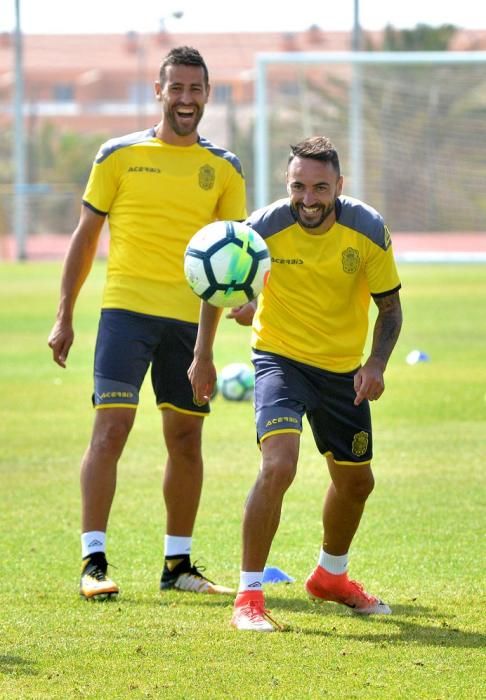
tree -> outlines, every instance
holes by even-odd
[[[424,24],[417,24],[415,28],[398,30],[391,25],[386,26],[384,32],[383,43],[381,49],[387,51],[444,51],[448,50],[451,40],[457,30],[455,26],[450,24],[446,24],[436,27],[431,26]]]

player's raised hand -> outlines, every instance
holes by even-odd
[[[226,316],[226,318],[233,319],[239,324],[245,326],[249,326],[252,324],[255,311],[256,307],[256,299],[244,305],[232,308]]]

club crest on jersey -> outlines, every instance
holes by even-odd
[[[353,454],[359,457],[365,454],[367,450],[368,446],[369,438],[368,433],[364,431],[360,431],[354,435],[352,445],[352,450]]]
[[[209,190],[213,188],[215,181],[215,172],[214,168],[208,165],[205,165],[200,168],[199,173],[199,186],[204,190]]]
[[[359,268],[360,264],[360,260],[359,251],[355,249],[348,247],[342,254],[342,263],[344,272],[352,274],[356,272]]]

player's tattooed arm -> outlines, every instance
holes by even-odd
[[[383,362],[383,368],[385,368],[388,361],[399,336],[402,324],[402,313],[399,292],[381,297],[373,298],[378,310],[378,315],[374,326],[372,347],[370,357],[375,358]]]

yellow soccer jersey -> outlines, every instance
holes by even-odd
[[[205,225],[215,220],[243,220],[247,215],[244,177],[238,157],[202,138],[194,145],[187,147],[172,146],[158,139],[153,128],[106,142],[101,148],[94,162],[83,198],[83,203],[97,213],[108,215],[110,239],[106,282],[102,308],[116,308],[191,322],[198,322],[200,301],[190,288],[184,276],[183,265],[184,251],[192,235]]]
[[[305,231],[295,220],[288,199],[281,200],[252,214],[247,221],[266,241],[271,255],[272,265],[268,281],[260,297],[252,332],[252,344],[254,348],[275,353],[314,366],[334,372],[347,372],[360,366],[368,329],[368,315],[371,296],[386,295],[398,290],[400,283],[392,251],[390,236],[381,216],[372,208],[352,198],[341,196],[336,203],[337,222],[323,235],[313,235]]]

